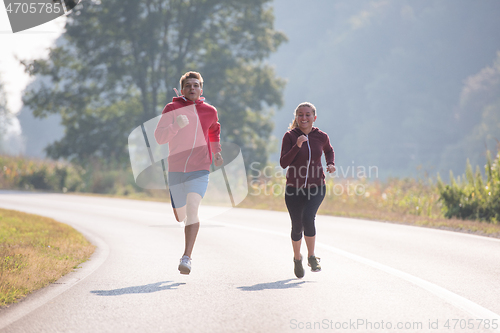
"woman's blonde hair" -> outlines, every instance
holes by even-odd
[[[294,118],[292,123],[290,124],[288,129],[291,130],[299,126],[296,120],[298,110],[302,107],[310,107],[312,110],[315,117],[316,115],[316,108],[312,103],[308,102],[302,102],[304,103],[300,103],[296,108],[294,112]]]

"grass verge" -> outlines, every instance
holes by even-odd
[[[357,218],[378,221],[435,228],[497,238],[500,238],[500,224],[476,220],[448,219],[441,212],[439,197],[434,193],[425,193],[434,190],[429,187],[422,188],[419,184],[398,184],[394,187],[394,182],[402,182],[396,179],[382,188],[376,188],[378,184],[368,183],[362,195],[349,195],[345,193],[341,195],[327,195],[319,209],[318,214],[325,215]],[[272,189],[276,181],[266,185],[270,190],[261,187],[258,191],[251,187],[248,197],[237,207],[281,211],[287,211],[282,191],[277,191],[273,193]]]
[[[500,238],[500,224],[497,224],[474,220],[450,219],[438,214],[420,215],[400,209],[394,205],[384,206],[370,202],[364,197],[354,202],[338,198],[325,198],[317,214],[325,215],[364,219],[385,222],[419,226],[447,230],[460,232],[496,238]],[[283,195],[266,194],[252,195],[252,189],[249,195],[236,207],[240,208],[257,209],[279,211],[287,211]],[[149,201],[164,202],[168,203],[170,198],[166,195],[159,193],[154,197],[133,195],[111,195],[80,193],[72,193],[70,194],[115,198]]]
[[[319,214],[357,218],[430,227],[477,234],[492,237],[500,238],[500,222],[496,220],[488,222],[477,220],[448,219],[449,208],[445,205],[439,189],[443,184],[438,186],[426,175],[425,180],[411,179],[389,179],[382,181],[359,178],[347,179],[327,176],[327,186],[329,192],[319,210]],[[106,170],[98,163],[93,163],[85,170],[77,166],[44,160],[38,160],[0,155],[0,188],[50,191],[92,196],[99,196],[151,201],[170,202],[168,191],[162,190],[145,190],[136,186],[131,169]],[[249,196],[237,207],[286,211],[283,195],[285,180],[283,173],[277,172],[269,176],[264,174],[250,182]],[[475,191],[488,195],[489,200],[482,200],[494,207],[498,207],[497,193],[492,188],[491,179],[483,180],[480,174],[473,176],[469,164],[468,175],[461,176],[464,181],[458,186],[454,180],[451,187],[457,193],[472,186],[471,178],[474,178]],[[469,203],[476,202],[469,197],[479,198],[472,193],[466,195],[460,194],[454,197]],[[490,165],[490,170],[496,169],[495,178],[500,174],[499,163]],[[463,211],[467,205],[462,201],[454,203]],[[209,205],[210,201],[208,197],[203,202]]]
[[[96,248],[86,240],[81,234],[71,227],[48,218],[11,210],[0,209],[0,308],[13,303],[24,297],[31,292],[48,285],[74,269],[81,263],[87,260]]]

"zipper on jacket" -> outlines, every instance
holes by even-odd
[[[310,167],[311,155],[311,151],[309,143],[308,135],[306,135],[307,140],[308,150],[309,154],[308,159],[306,172],[306,176],[304,185],[304,189],[307,185],[308,175],[309,165]]]
[[[186,160],[184,171],[185,173],[186,171],[188,162],[191,156],[194,149],[196,143],[197,133],[198,126],[199,122],[199,119],[196,108],[196,104],[194,102],[193,107],[194,105],[194,110],[196,117],[197,120],[196,125],[195,134],[192,148],[190,153],[187,159]]]

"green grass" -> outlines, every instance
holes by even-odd
[[[81,234],[71,227],[48,218],[16,211],[0,209],[0,306],[4,306],[17,301],[33,291],[41,288],[55,281],[62,276],[77,268],[79,264],[87,260],[94,251],[95,247],[86,240]]]

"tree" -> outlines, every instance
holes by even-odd
[[[11,122],[12,116],[7,104],[7,99],[4,88],[3,83],[0,75],[0,152],[4,152],[3,141],[4,137],[6,133],[8,127]]]
[[[178,86],[178,79],[187,69],[201,72],[205,80],[204,93],[208,102],[218,107],[223,138],[241,146],[248,164],[254,161],[267,162],[268,142],[273,126],[270,119],[272,107],[282,105],[283,80],[276,77],[274,71],[264,60],[286,40],[285,34],[273,30],[273,13],[268,0],[111,0],[101,1],[82,1],[68,18],[65,31],[58,47],[51,48],[49,58],[22,62],[30,75],[44,78],[36,88],[27,91],[23,100],[36,117],[43,117],[51,113],[60,113],[66,136],[45,149],[51,158],[69,158],[84,164],[95,157],[109,162],[128,163],[127,138],[132,129],[159,114],[164,106],[174,95],[172,88]]]

